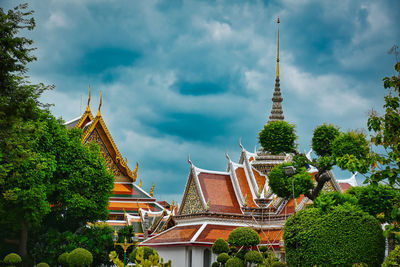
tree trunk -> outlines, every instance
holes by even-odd
[[[320,171],[315,175],[315,179],[317,183],[315,187],[311,191],[306,193],[305,195],[311,200],[313,200],[319,195],[323,188],[326,182],[327,182],[331,179],[328,173],[328,171]]]
[[[19,250],[19,254],[22,258],[23,257],[27,255],[27,248],[28,230],[28,223],[24,220],[22,223],[21,233],[20,237]]]
[[[394,251],[395,245],[395,234],[393,233],[389,233],[388,236],[388,253],[390,253],[393,249]]]

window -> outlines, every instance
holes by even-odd
[[[209,249],[208,248],[204,250],[203,255],[203,267],[210,267],[211,265],[211,253]]]
[[[193,249],[189,248],[187,254],[187,265],[188,267],[192,267],[192,250]]]

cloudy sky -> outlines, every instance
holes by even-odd
[[[38,61],[30,65],[31,81],[55,85],[56,89],[43,95],[42,101],[55,104],[52,110],[54,115],[67,121],[80,115],[84,110],[88,95],[88,84],[92,87],[91,111],[96,112],[101,89],[103,93],[102,115],[122,155],[127,158],[132,170],[138,160],[140,166],[138,174],[146,191],[155,183],[155,196],[160,199],[180,201],[189,170],[187,159],[189,153],[194,164],[202,169],[226,170],[225,150],[236,161],[240,152],[238,144],[239,137],[247,150],[253,151],[257,143],[257,134],[266,122],[270,113],[276,66],[277,17],[280,16],[280,74],[285,120],[296,125],[300,151],[309,150],[313,127],[325,122],[332,123],[344,130],[366,127],[368,110],[382,110],[384,91],[381,80],[384,76],[393,75],[394,56],[386,52],[395,44],[400,45],[400,1],[346,1],[294,0],[272,1],[199,1],[147,0],[143,1],[121,0],[117,1],[103,0],[32,0],[29,5],[35,12],[37,28],[27,35],[34,40]],[[2,0],[5,9],[15,6],[18,1]],[[348,174],[339,171],[336,175],[339,179],[348,178]]]

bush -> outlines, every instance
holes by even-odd
[[[227,261],[228,259],[229,261],[230,257],[227,253],[222,253],[218,255],[217,260],[219,262],[223,264],[225,264]]]
[[[36,267],[51,267],[46,263],[42,262],[38,264],[37,263]]]
[[[318,126],[314,129],[313,133],[312,142],[312,148],[318,156],[328,156],[332,155],[332,144],[336,137],[338,137],[340,133],[337,127],[336,127],[332,125],[323,124],[323,125]]]
[[[223,239],[222,238],[218,238],[213,244],[211,249],[214,254],[227,253],[230,251],[228,243]]]
[[[278,262],[279,262],[279,259],[278,259],[273,251],[267,251],[263,253],[264,259],[264,261],[265,265],[269,267],[272,266],[273,263]]]
[[[394,250],[392,250],[386,258],[383,264],[382,263],[382,267],[400,266],[400,246],[396,246]]]
[[[271,267],[283,267],[287,266],[287,265],[281,262],[276,262],[272,264]]]
[[[261,263],[263,262],[263,258],[262,254],[257,251],[256,251],[250,250],[252,251],[248,251],[245,255],[244,258],[246,262],[255,263]]]
[[[268,247],[264,245],[263,245],[259,247],[260,252],[262,252],[263,253],[268,251]]]
[[[57,261],[59,261],[57,262],[63,266],[67,266],[68,264],[68,254],[69,253],[65,252],[63,253],[59,256]]]
[[[286,259],[289,266],[311,266],[323,264],[327,266],[350,266],[356,263],[364,262],[370,266],[379,266],[383,260],[384,255],[385,243],[381,227],[377,219],[355,207],[349,204],[333,207],[331,211],[324,213],[315,208],[311,208],[298,212],[295,221],[292,215],[287,221],[284,228],[284,236],[286,252]]]
[[[293,199],[292,176],[285,174],[283,168],[287,166],[291,166],[293,164],[290,162],[288,163],[283,163],[276,166],[272,169],[268,176],[269,180],[269,184],[273,192],[277,194],[280,197],[289,199]],[[303,166],[302,168],[297,168],[293,177],[294,193],[296,198],[301,194],[303,194],[313,188],[314,186],[312,179],[310,175]]]
[[[225,267],[244,267],[244,263],[243,262],[240,258],[234,257],[232,258],[231,258],[226,262]]]
[[[68,254],[67,261],[70,266],[76,267],[80,267],[89,266],[93,261],[93,257],[91,253],[87,250],[82,248],[76,248]]]
[[[150,247],[144,246],[139,247],[142,248],[143,248],[144,252],[143,258],[145,259],[149,259],[149,256],[154,254],[158,255],[157,251],[154,249]],[[136,259],[136,255],[138,248],[137,246],[129,255],[129,260],[134,263]]]
[[[220,263],[218,262],[213,262],[211,266],[212,267],[220,267]]]
[[[237,246],[240,247],[244,246],[245,247],[258,245],[260,242],[260,238],[257,232],[252,229],[248,227],[241,227],[234,229],[230,234],[228,238],[228,243],[233,246]]]
[[[260,131],[259,136],[259,141],[263,148],[265,150],[273,154],[288,153],[294,152],[295,148],[295,143],[296,137],[294,129],[294,125],[290,125],[290,124],[284,121],[273,121],[264,126],[264,129]]]
[[[9,253],[11,254],[6,255],[3,261],[5,264],[10,265],[18,264],[22,262],[22,260],[20,256],[18,254],[14,253]]]

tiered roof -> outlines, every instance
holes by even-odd
[[[149,212],[153,217],[153,213],[161,214],[162,217],[166,216],[164,207],[157,203],[155,198],[145,191],[139,186],[134,183],[137,178],[138,162],[133,172],[128,166],[127,159],[123,159],[102,117],[100,109],[102,104],[102,97],[100,97],[100,104],[95,118],[90,110],[90,86],[89,88],[89,98],[85,112],[79,117],[65,123],[68,128],[79,128],[83,130],[82,139],[82,143],[95,142],[100,146],[100,150],[106,162],[107,166],[115,175],[115,180],[113,189],[110,198],[108,207],[110,214],[108,223],[117,227],[139,223],[141,227],[135,226],[136,230],[142,230],[143,218],[139,217],[144,213]],[[161,230],[163,227],[151,224],[148,228]],[[165,224],[165,220],[160,219],[156,221],[151,221],[151,223],[160,223]],[[131,216],[129,221],[127,215]]]

